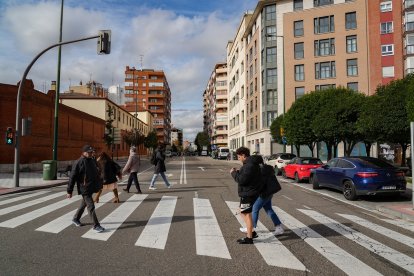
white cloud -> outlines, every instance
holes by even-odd
[[[222,19],[218,13],[212,13],[207,16],[195,16],[189,17],[178,15],[173,11],[146,8],[130,18],[125,18],[126,12],[117,14],[111,10],[91,10],[75,5],[73,0],[71,6],[65,6],[63,36],[64,41],[95,35],[99,29],[112,29],[112,53],[106,56],[96,54],[96,40],[62,46],[61,89],[66,90],[70,83],[74,84],[91,79],[101,83],[106,87],[113,84],[123,85],[125,66],[140,67],[140,55],[143,55],[143,67],[158,70],[164,70],[171,89],[173,109],[198,110],[202,109],[202,95],[215,63],[225,61],[227,41],[234,37],[240,18],[228,20]],[[59,35],[59,27],[60,3],[44,1],[21,5],[11,0],[11,5],[0,8],[0,82],[14,84],[19,81],[24,70],[37,53],[58,41]],[[52,80],[56,80],[57,60],[57,48],[43,55],[32,68],[28,77],[32,79],[37,90],[43,91],[46,83],[47,90]],[[189,112],[172,112],[174,126],[184,130],[184,138],[192,141],[203,125],[201,111]]]

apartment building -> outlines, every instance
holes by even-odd
[[[243,16],[235,37],[234,40],[228,42],[227,47],[227,62],[228,66],[227,70],[228,88],[228,141],[230,149],[234,150],[242,146],[246,146],[246,109],[245,62],[245,57],[246,53],[245,49],[244,35],[247,25],[252,17],[252,13],[246,12]]]
[[[183,146],[183,130],[178,128],[173,127],[171,130],[171,145],[179,146]]]
[[[102,84],[92,80],[87,82],[84,85],[82,81],[80,81],[79,85],[70,85],[69,87],[69,91],[64,92],[66,93],[76,93],[90,96],[105,97],[107,96],[108,92],[108,90],[104,88]],[[53,81],[52,82],[52,88],[54,88],[57,82]]]
[[[126,66],[125,75],[125,109],[132,113],[137,113],[140,111],[148,111],[153,114],[154,118],[152,127],[156,130],[159,143],[170,144],[171,126],[171,93],[166,76],[163,71],[159,71],[151,69],[135,69],[135,67]]]
[[[217,63],[214,68],[209,79],[207,86],[203,94],[204,110],[204,124],[203,129],[209,136],[212,148],[224,147],[228,147],[228,124],[227,103],[228,99],[227,92],[227,65],[226,61],[221,63]]]
[[[403,3],[403,23],[402,21],[403,27],[403,36],[404,42],[403,40],[404,52],[403,50],[404,57],[404,61],[405,75],[414,72],[414,0],[404,0]]]

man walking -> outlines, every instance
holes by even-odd
[[[160,174],[164,181],[167,188],[171,188],[171,186],[166,177],[164,172],[166,171],[165,161],[164,146],[160,144],[155,152],[155,157],[154,161],[155,169],[154,174],[151,181],[149,189],[152,190],[156,190],[155,186],[155,182],[158,176],[159,176]]]
[[[258,236],[255,232],[253,234],[252,208],[254,203],[259,195],[262,189],[260,167],[255,158],[250,157],[250,153],[249,148],[241,147],[236,150],[237,159],[242,162],[242,166],[238,171],[236,168],[232,168],[230,172],[233,178],[238,184],[238,193],[240,197],[240,214],[244,221],[246,225],[247,231],[247,237],[236,240],[240,244],[253,244],[253,238]]]
[[[91,157],[94,150],[89,144],[82,147],[82,155],[76,162],[72,169],[69,180],[67,190],[67,198],[71,198],[75,183],[77,184],[78,194],[82,194],[82,199],[81,204],[76,212],[72,221],[74,225],[79,227],[84,225],[79,221],[86,207],[88,208],[88,212],[94,223],[93,231],[94,230],[99,233],[105,230],[100,224],[95,213],[95,206],[92,198],[92,194],[102,189],[101,181],[99,177],[98,167],[96,161]]]

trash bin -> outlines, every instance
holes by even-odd
[[[54,160],[44,160],[43,162],[42,160],[43,168],[43,180],[53,180],[57,179],[56,174],[57,162]]]

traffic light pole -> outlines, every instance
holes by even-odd
[[[21,106],[23,87],[25,84],[26,78],[31,68],[34,64],[44,53],[53,48],[59,46],[79,42],[92,39],[98,38],[101,36],[98,35],[65,42],[61,42],[48,47],[38,54],[32,61],[25,70],[19,85],[18,90],[17,96],[16,115],[15,140],[15,147],[14,170],[14,179],[15,187],[19,187],[20,153],[20,148],[21,126]]]

